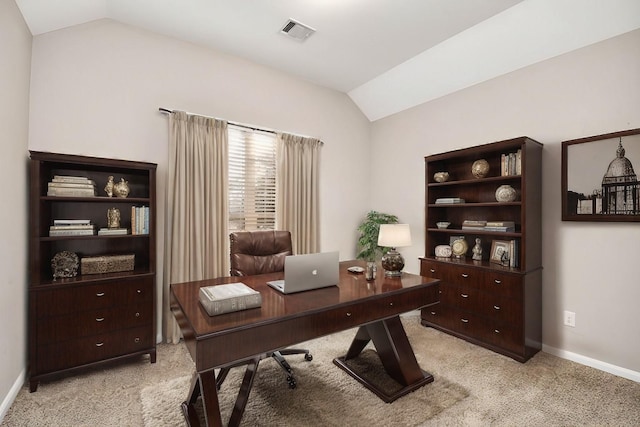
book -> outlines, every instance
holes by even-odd
[[[95,188],[63,188],[65,187],[57,188],[48,188],[47,196],[66,197],[91,197],[96,196],[96,192]]]
[[[489,227],[515,227],[515,225],[514,221],[487,221],[485,225]]]
[[[236,283],[209,286],[200,288],[199,293],[199,300],[202,305],[210,316],[218,315],[247,309],[260,307],[262,301],[261,294],[240,281]]]
[[[49,182],[48,185],[48,189],[55,188],[53,189],[62,188],[72,188],[91,189],[95,189],[95,185],[90,183],[63,182]]]
[[[454,198],[440,198],[436,199],[436,204],[452,204],[465,203],[465,199],[458,198],[452,197]]]
[[[98,231],[98,235],[127,235],[130,231],[126,228],[100,228]]]
[[[78,236],[95,235],[95,229],[91,228],[92,229],[80,229],[58,230],[49,230],[49,236]]]
[[[55,182],[64,183],[64,182],[71,183],[86,183],[95,184],[95,182],[91,179],[85,177],[77,176],[54,175],[54,176],[51,182]]]
[[[504,232],[513,232],[515,231],[515,227],[491,226],[486,226],[483,228],[485,231]]]
[[[63,225],[90,225],[91,221],[92,220],[86,219],[54,219],[54,226]]]
[[[53,225],[49,227],[50,231],[53,230],[68,230],[89,229],[93,229],[95,225],[91,224],[67,224],[63,225]]]

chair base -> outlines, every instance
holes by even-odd
[[[284,357],[286,355],[304,354],[305,361],[309,361],[313,360],[313,356],[310,354],[309,350],[303,349],[288,348],[264,354],[259,357],[260,360],[270,357],[274,359],[285,372],[289,389],[296,389],[297,383],[291,367]],[[245,365],[251,362],[254,359],[249,359],[234,364],[232,365],[221,368],[216,378],[216,386],[219,391],[228,374],[231,368]]]

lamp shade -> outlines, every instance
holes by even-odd
[[[381,224],[378,237],[378,246],[398,248],[397,247],[411,246],[411,237],[409,224]]]

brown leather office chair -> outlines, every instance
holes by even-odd
[[[262,231],[248,231],[234,232],[230,234],[230,246],[231,276],[245,276],[284,271],[285,256],[293,255],[290,231],[260,230]],[[312,360],[312,356],[307,349],[286,348],[266,354],[275,359],[287,374],[286,378],[290,388],[296,388],[296,383],[292,370],[283,355],[304,354],[307,361]],[[218,387],[224,379],[222,376],[222,381],[218,380]]]

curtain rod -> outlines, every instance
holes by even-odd
[[[259,131],[274,134],[278,133],[277,132],[272,130],[264,129],[259,128],[234,122],[228,121],[226,122],[231,125],[248,129],[255,131]],[[161,107],[160,106],[159,111],[166,114],[170,114],[174,112],[175,111],[165,108]],[[214,117],[205,116],[204,117],[212,118]],[[213,118],[216,119],[218,118]]]

